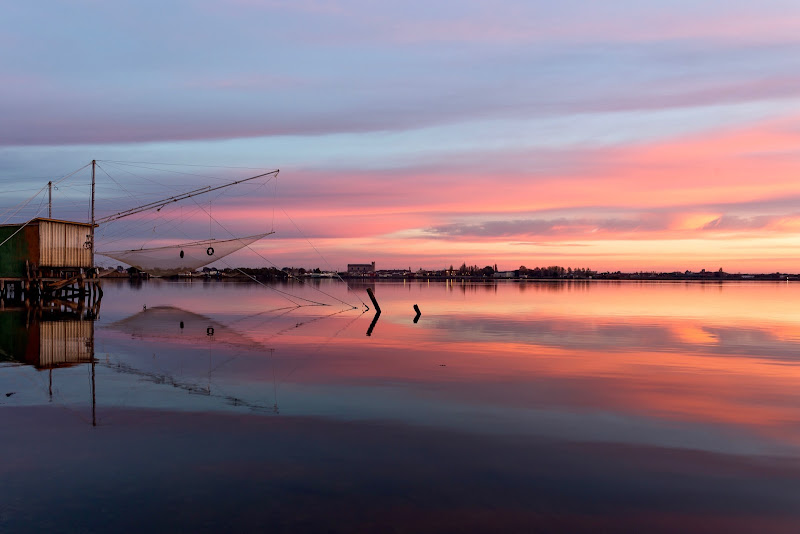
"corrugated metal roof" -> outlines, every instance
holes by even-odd
[[[0,224],[0,227],[17,227],[22,226],[27,224],[29,226],[37,224],[41,221],[50,222],[55,222],[74,225],[78,225],[83,226],[90,227],[93,225],[90,223],[64,220],[49,218],[38,217],[26,222],[19,223],[13,224]],[[95,224],[94,226],[96,227],[99,225]]]

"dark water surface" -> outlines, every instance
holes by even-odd
[[[138,285],[107,281],[97,321],[78,321],[73,313],[40,313],[7,303],[0,317],[0,532],[229,531],[310,532],[800,532],[800,285],[781,283],[694,284],[690,283],[379,283],[372,286],[384,311],[376,323],[361,305],[367,287],[324,280],[315,286],[272,286],[293,296],[334,305],[297,307],[282,294],[258,285],[215,281],[171,282],[151,280]],[[423,314],[414,324],[414,303]]]

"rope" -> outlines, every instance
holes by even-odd
[[[254,277],[246,273],[239,268],[232,267],[230,264],[223,259],[218,260],[229,267],[238,271],[250,278],[257,283],[267,288],[282,294],[288,301],[293,302],[296,306],[300,307],[301,305],[293,301],[289,296],[301,300],[308,302],[314,305],[323,306],[328,306],[328,304],[322,303],[301,297],[296,296],[289,293],[277,289],[271,286],[264,284],[260,281]]]
[[[47,189],[48,185],[44,185],[40,190],[27,200],[20,205],[15,211],[4,220],[2,224],[6,223],[30,203],[37,196]],[[52,185],[55,186],[61,183],[86,168],[91,164],[89,163],[53,182]],[[39,208],[33,218],[27,221],[23,227],[30,223],[35,218],[39,215],[44,198],[43,198]],[[1,246],[22,229],[21,227],[20,229],[2,243],[0,245]],[[0,213],[1,216],[14,208],[12,207],[7,209]]]
[[[321,350],[325,346],[329,343],[342,332],[348,328],[357,320],[365,314],[366,310],[362,312],[362,313],[355,317],[342,328],[336,332],[324,342],[317,345],[314,350],[308,352],[305,358],[298,362],[286,375],[281,378],[282,382],[287,380],[292,374],[304,364],[308,362],[311,358],[317,355]],[[320,317],[323,318],[331,317],[337,314],[332,314],[332,315]]]
[[[200,177],[203,178],[215,180],[227,180],[226,178],[222,178],[217,176],[211,176],[194,173],[183,172],[170,170],[166,169],[161,169],[121,162],[115,162],[119,165],[129,166],[136,168],[140,168],[153,171],[166,172],[180,175]],[[264,170],[263,168],[258,170]]]
[[[165,187],[172,190],[177,191],[181,191],[176,187],[167,185],[147,177],[134,173],[126,168],[116,169],[117,171],[123,172],[140,179],[157,185],[161,187]],[[113,162],[108,161],[104,161],[104,163],[111,164],[114,168],[118,165],[114,165]],[[156,196],[154,194],[150,196]]]
[[[102,160],[107,163],[128,164],[159,165],[170,166],[198,167],[209,168],[239,169],[254,170],[268,170],[264,168],[258,168],[234,166],[220,166],[206,165],[192,164],[172,163],[150,162],[124,161]]]
[[[29,220],[22,225],[13,233],[0,244],[0,248],[1,247],[10,240],[35,219],[38,217],[39,213],[42,209],[43,203],[45,198],[43,197],[37,210],[33,218]]]
[[[301,307],[302,306],[288,297],[291,297],[308,302],[315,305],[326,306],[326,304],[320,303],[312,300],[299,297],[264,284],[260,281],[238,268],[233,267],[222,258],[219,261],[231,268],[237,270],[257,283],[284,296],[288,300],[297,307]],[[234,236],[234,240],[241,241],[240,239]],[[199,208],[204,209],[199,204],[195,201]],[[181,232],[187,237],[185,232]]]
[[[40,189],[31,197],[18,207],[16,211],[7,217],[3,222],[4,224],[25,207],[32,201],[48,187],[46,185]],[[10,211],[14,207],[6,209],[6,211]]]
[[[73,176],[82,170],[86,169],[87,168],[91,165],[91,163],[87,163],[87,164],[80,168],[66,175],[60,179],[54,182],[53,185],[56,185],[64,181]]]
[[[337,270],[333,269],[332,267],[322,255],[319,251],[304,234],[298,226],[283,208],[280,209],[292,223],[296,229],[300,234],[315,251],[325,263],[329,270],[336,272],[337,278],[345,284],[348,290],[350,290],[350,286],[340,275]],[[361,302],[363,306],[368,307],[366,303],[354,292],[356,296]]]
[[[11,239],[24,228],[31,222],[33,221],[33,218],[22,225],[12,234],[1,243],[0,242],[0,247],[1,247],[7,242]]]
[[[119,226],[113,231],[102,229],[102,237],[114,238],[104,243],[104,247],[127,238],[135,231],[145,227],[152,225],[154,221],[145,219],[134,222],[120,223],[124,226]],[[171,226],[166,226],[167,229],[178,227],[182,222],[183,213],[168,219],[162,214],[158,219],[164,221],[157,225],[159,228],[174,222]],[[100,227],[103,228],[108,228],[119,221],[114,221]],[[191,217],[195,212],[201,211],[197,208],[184,216]],[[148,239],[142,242],[141,249],[147,243],[153,240]],[[136,237],[137,241],[140,238]]]
[[[103,168],[99,165],[95,166],[100,169],[106,176],[108,176],[110,180],[131,197],[134,201],[138,201],[138,199],[129,191],[122,185],[118,182]]]
[[[268,313],[279,312],[283,312],[271,318],[267,321],[265,323],[270,321],[277,317],[284,315],[297,308],[299,306],[291,307],[287,307],[271,309],[272,310],[265,310],[261,312],[248,316],[244,316],[232,321],[228,322],[226,326],[231,327],[245,320],[254,318]],[[256,342],[254,343],[261,344],[260,342]]]
[[[313,289],[323,294],[328,297],[354,309],[357,308],[351,304],[325,292],[318,288],[310,286]],[[271,265],[277,269],[277,265],[254,249],[248,244],[244,246]],[[215,221],[221,228],[231,235],[233,239],[242,241],[210,214],[206,211],[209,217]],[[289,273],[287,273],[290,278],[296,280],[302,284],[307,285],[303,280],[293,276]],[[206,210],[195,201],[198,206],[205,211]],[[228,263],[223,260],[223,263]],[[301,298],[300,296],[295,298]],[[308,300],[307,298],[302,300]],[[367,305],[362,302],[362,304]]]
[[[33,188],[28,188],[26,189],[9,190],[5,190],[2,192],[6,193],[25,192],[33,191],[37,189]]]

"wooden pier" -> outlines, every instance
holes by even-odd
[[[4,307],[9,303],[22,303],[26,302],[30,304],[57,301],[73,306],[91,308],[99,302],[103,295],[102,287],[99,280],[94,272],[90,272],[68,277],[48,277],[34,276],[24,278],[0,277],[0,307]]]

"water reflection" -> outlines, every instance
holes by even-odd
[[[106,496],[105,506],[120,508],[131,495],[159,514],[159,498],[180,512],[183,523],[165,520],[163,530],[256,529],[276,520],[292,531],[403,531],[588,531],[795,532],[800,518],[800,318],[794,311],[800,286],[730,284],[715,288],[674,284],[539,284],[377,283],[370,285],[384,310],[380,318],[359,310],[316,307],[282,308],[254,287],[212,282],[194,287],[146,282],[134,292],[126,286],[106,288],[104,317],[88,324],[86,335],[20,309],[0,314],[3,335],[0,391],[20,393],[0,400],[3,418],[21,431],[0,448],[41,455],[39,443],[52,428],[76,451],[97,440],[105,445],[92,459],[97,468],[78,462],[90,487],[103,487],[103,470],[113,470],[129,485],[117,500]],[[54,368],[59,371],[54,405],[81,408],[89,402],[89,368],[95,368],[98,433],[89,438],[84,423],[73,425],[53,412],[37,375]],[[24,459],[6,475],[17,495],[33,494],[37,467]],[[319,286],[339,298],[360,290],[321,281]],[[67,471],[55,486],[67,494],[77,486]],[[278,506],[267,513],[252,495],[266,496]],[[159,480],[158,489],[145,485],[138,469]],[[425,312],[424,320],[412,321],[415,303]],[[73,502],[61,512],[87,509]],[[91,339],[81,347],[73,339]],[[119,525],[108,519],[105,530]]]
[[[80,312],[66,311],[59,309],[47,308],[19,307],[5,307],[0,312],[0,357],[8,361],[15,361],[32,365],[40,370],[93,362],[94,322],[90,311],[84,309]]]
[[[172,306],[160,306],[143,310],[131,316],[108,325],[108,334],[104,339],[106,349],[114,353],[117,357],[109,357],[102,365],[109,370],[157,385],[170,387],[192,395],[201,395],[210,399],[215,399],[233,407],[244,407],[257,411],[278,413],[277,390],[272,405],[268,406],[262,402],[250,400],[215,385],[217,376],[227,374],[233,360],[239,358],[259,356],[266,353],[272,361],[274,349],[265,347],[263,343],[232,327],[206,316]],[[268,317],[270,321],[280,317],[279,313]],[[131,351],[131,340],[137,349]],[[254,315],[239,320],[258,317]]]
[[[371,336],[374,329],[380,317],[382,311],[376,310],[374,314],[373,318],[367,330],[366,334],[367,336]]]
[[[94,322],[99,312],[99,299],[91,309],[71,302],[57,301],[31,306],[30,302],[8,306],[4,304],[0,312],[0,359],[12,362],[18,362],[32,366],[38,371],[47,371],[48,375],[47,396],[50,403],[53,399],[53,369],[66,368],[89,363],[91,371],[89,383],[89,393],[91,400],[91,425],[96,426],[95,366],[94,351]],[[17,392],[7,392],[6,397]]]

